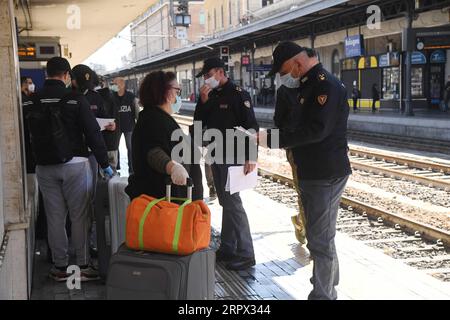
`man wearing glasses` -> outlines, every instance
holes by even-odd
[[[252,239],[247,216],[238,192],[232,195],[225,189],[229,167],[237,165],[244,165],[244,173],[248,174],[256,169],[256,159],[250,159],[250,152],[246,152],[245,159],[240,159],[234,151],[234,155],[227,154],[227,143],[234,147],[235,152],[237,147],[234,141],[227,141],[226,131],[240,126],[246,129],[253,129],[258,132],[259,127],[256,120],[250,96],[245,90],[235,84],[227,77],[223,61],[218,58],[211,58],[204,61],[204,65],[197,77],[203,76],[205,83],[200,89],[200,98],[196,106],[194,117],[194,121],[202,121],[202,125],[208,129],[215,129],[221,131],[223,138],[223,155],[221,159],[215,153],[215,161],[211,166],[214,182],[220,205],[223,207],[223,211],[220,248],[216,253],[216,260],[226,262],[226,267],[231,270],[243,270],[255,265],[255,259]]]

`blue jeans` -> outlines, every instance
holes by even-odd
[[[309,295],[308,299],[313,300],[333,300],[337,299],[337,293],[335,287],[339,282],[339,264],[335,246],[336,223],[340,200],[349,177],[345,177],[328,180],[304,180],[300,179],[299,185],[306,218],[306,228],[307,246],[313,258],[313,276],[311,280],[313,286],[313,290]]]

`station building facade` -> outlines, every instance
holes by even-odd
[[[405,94],[405,29],[408,24],[408,17],[401,16],[391,19],[382,19],[379,29],[369,28],[366,23],[355,26],[314,36],[290,37],[280,36],[280,40],[291,40],[303,46],[314,47],[317,51],[321,61],[327,69],[342,80],[350,93],[355,83],[362,95],[358,105],[363,108],[370,108],[372,101],[372,85],[377,84],[381,99],[377,106],[385,110],[399,111],[403,109]],[[413,40],[415,48],[412,54],[412,99],[415,107],[423,110],[438,109],[444,95],[444,89],[450,74],[450,20],[449,7],[419,12],[411,24],[414,29],[426,28],[428,31],[424,37]],[[250,43],[230,51],[229,76],[235,82],[251,92],[258,106],[272,106],[278,85],[277,78],[267,77],[272,61],[272,52],[278,41],[266,45],[253,47]],[[219,39],[228,33],[238,32],[243,26],[265,19],[270,16],[271,6],[280,11],[292,8],[293,1],[279,1],[258,7],[253,6],[251,10],[235,1],[205,1],[204,9],[206,22],[204,39]],[[188,100],[195,100],[203,80],[193,77],[202,68],[202,60],[210,55],[218,55],[211,50],[210,53],[199,55],[193,54],[189,62],[160,64],[156,68],[175,71],[183,88],[183,99]],[[230,15],[241,14],[240,19],[228,19],[231,21],[220,22],[218,30],[214,29],[214,24],[208,15],[222,8],[228,8],[215,19],[221,20]],[[127,74],[131,81],[142,78],[152,67],[151,61],[142,73]],[[262,98],[264,94],[270,96],[266,99]],[[425,44],[421,48],[421,40]],[[245,65],[249,60],[251,65]]]

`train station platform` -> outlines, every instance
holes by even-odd
[[[234,272],[226,270],[222,264],[218,264],[216,270],[216,299],[229,300],[306,300],[312,286],[309,280],[312,274],[312,263],[307,249],[299,244],[296,240],[290,218],[295,211],[254,191],[244,191],[242,195],[243,202],[248,214],[256,253],[256,266],[246,271]],[[343,234],[338,232],[336,240],[341,272],[340,283],[337,289],[338,299],[347,300],[433,299],[450,299],[450,283],[440,281],[428,275],[386,255],[382,251],[368,246]],[[47,276],[50,265],[42,254],[36,257],[32,299],[59,300],[89,300],[106,299],[105,285],[100,282],[83,283],[81,290],[69,291],[64,283],[56,283]],[[217,234],[221,226],[221,208],[216,200],[210,204],[212,215],[212,225]],[[217,236],[213,239],[213,247],[217,246]]]
[[[365,111],[354,113],[351,110],[348,123],[348,130],[355,132],[361,132],[367,134],[376,134],[386,136],[399,137],[399,138],[424,141],[440,141],[444,144],[450,144],[450,111],[446,112],[440,112],[418,113],[414,116],[406,116],[398,113],[388,112],[378,112],[373,114]],[[273,124],[274,108],[255,108],[256,117],[262,126],[268,126]],[[193,114],[196,105],[192,103],[183,103],[182,112],[189,114]]]

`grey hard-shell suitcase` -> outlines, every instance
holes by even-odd
[[[126,178],[116,176],[110,179],[106,178],[99,178],[97,182],[96,190],[95,211],[97,240],[98,262],[99,273],[102,279],[106,279],[110,259],[112,254],[114,254],[125,240],[125,232],[126,210],[130,202],[128,195],[123,191],[128,183]]]
[[[130,250],[124,244],[116,254],[111,257],[107,281],[107,299],[112,300],[213,300],[215,283],[215,252],[210,249],[199,251],[187,256],[182,256]],[[189,183],[188,198],[192,197],[192,183]],[[170,187],[167,186],[167,196],[170,200]]]
[[[109,197],[110,217],[109,224],[110,222],[110,232],[111,250],[112,254],[116,253],[121,245],[125,242],[126,228],[126,212],[130,202],[129,196],[125,193],[125,189],[128,184],[128,178],[116,176],[109,181],[108,188]]]

